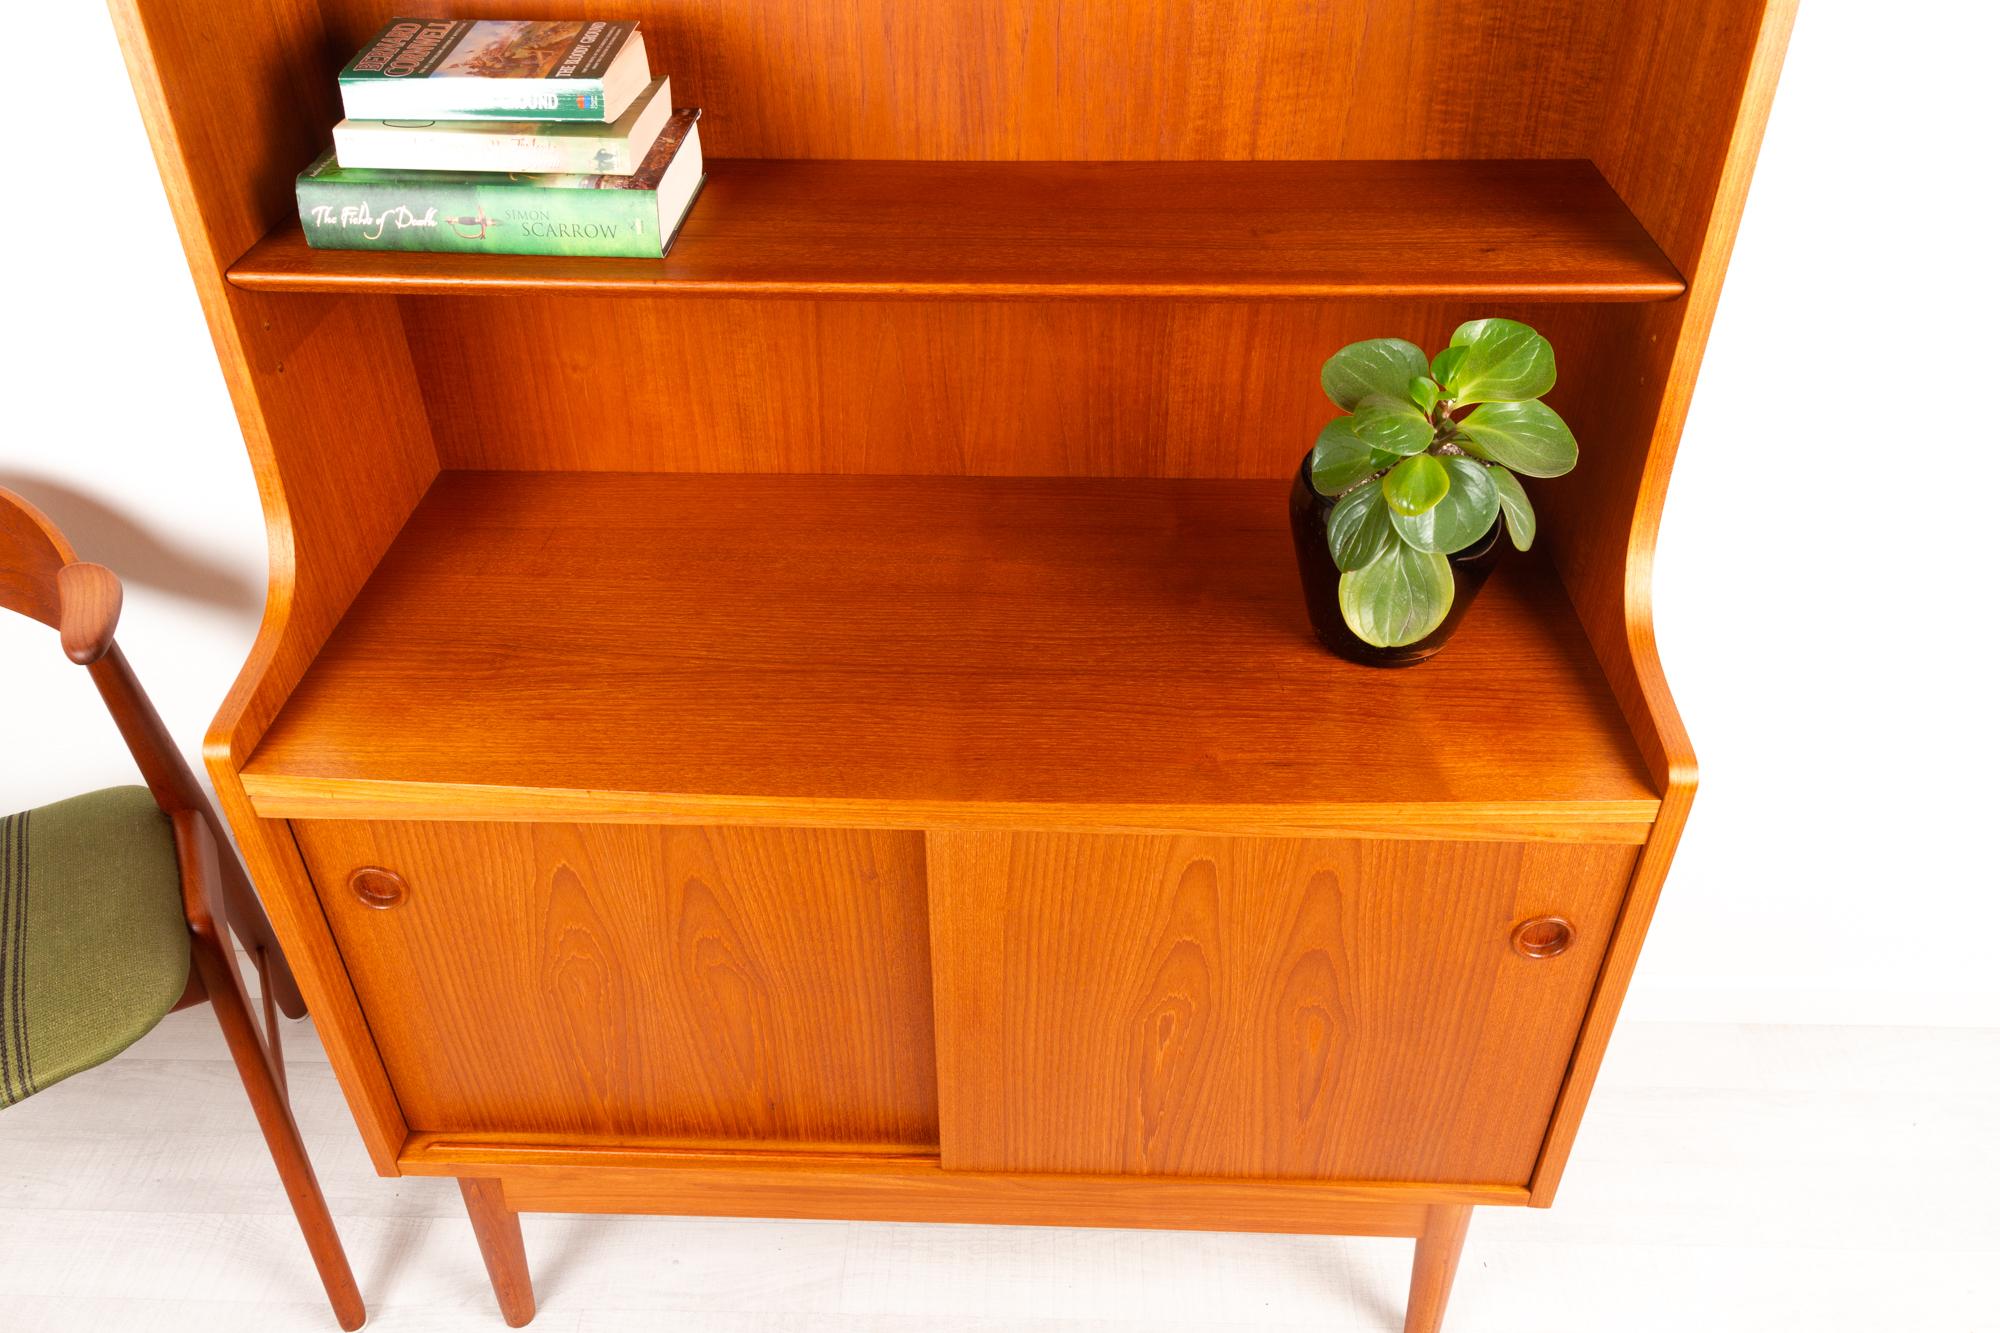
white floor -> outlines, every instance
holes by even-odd
[[[1447,1326],[1456,1333],[1705,1333],[1710,1330],[1942,1333],[2000,1328],[2000,1031],[1630,1024],[1618,1034],[1556,1208],[1476,1213]],[[703,1219],[528,1216],[524,1223],[545,1333],[699,1330],[729,1333],[1279,1329],[1378,1333],[1399,1329],[1410,1243],[1332,1238]],[[0,1329],[7,1333],[333,1330],[333,1323],[211,1018],[204,1008],[174,1017],[122,1058],[0,1114]],[[296,1109],[380,1333],[503,1329],[451,1183],[374,1177],[309,1026],[287,1025]]]

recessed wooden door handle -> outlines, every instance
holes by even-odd
[[[392,871],[377,867],[363,867],[351,873],[348,884],[356,896],[365,906],[377,909],[391,909],[402,901],[407,891],[407,885],[401,876]]]
[[[1558,956],[1567,951],[1574,939],[1574,929],[1568,921],[1558,916],[1542,916],[1526,920],[1517,925],[1512,935],[1512,945],[1519,954],[1530,959],[1544,959]]]

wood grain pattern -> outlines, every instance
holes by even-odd
[[[239,309],[232,317],[247,364],[225,362],[252,460],[270,541],[270,580],[258,635],[205,740],[206,767],[288,959],[298,968],[306,995],[378,1170],[393,1171],[394,1152],[407,1130],[295,848],[284,827],[256,820],[243,790],[238,769],[437,469],[394,303],[386,301],[275,300],[233,292],[213,297]]]
[[[489,1169],[512,1179],[564,1180],[591,1169],[613,1169],[666,1182],[676,1173],[703,1173],[719,1181],[783,1181],[814,1169],[853,1171],[850,1181],[876,1180],[889,1189],[920,1193],[951,1192],[951,1181],[963,1181],[971,1192],[998,1193],[1009,1179],[1023,1181],[1035,1192],[1050,1191],[1066,1181],[1104,1195],[1111,1181],[1130,1187],[1116,1192],[1135,1200],[1150,1190],[1162,1201],[1192,1198],[1216,1185],[1250,1183],[1185,1177],[1104,1176],[1085,1173],[987,1173],[944,1170],[936,1150],[913,1151],[864,1145],[784,1145],[722,1151],[720,1145],[649,1141],[629,1137],[596,1141],[571,1136],[523,1135],[504,1139],[418,1132],[406,1143],[402,1163],[410,1174],[442,1176]],[[1273,1181],[1275,1187],[1299,1187],[1322,1201],[1372,1205],[1470,1204],[1504,1206],[1525,1204],[1526,1191],[1517,1186],[1442,1183]]]
[[[1096,1172],[1525,1185],[1532,1168],[1635,853],[1627,848],[941,833],[929,840],[943,1164],[951,1170]],[[1517,922],[1556,911],[1576,925],[1576,944],[1560,958],[1525,960],[1509,944]]]
[[[890,826],[925,827],[966,806],[970,817],[1124,827],[1338,828],[1348,801],[1366,824],[1387,804],[1421,808],[1462,829],[1466,806],[1523,817],[1629,825],[1649,819],[1654,797],[1557,593],[1526,559],[1498,574],[1464,623],[1449,670],[1372,671],[1334,659],[1311,640],[1290,558],[1282,486],[1266,483],[484,474],[441,477],[243,773],[255,800],[328,782],[345,799],[379,783],[378,802],[414,784],[657,795],[682,815],[809,824],[822,804]],[[382,726],[385,710],[416,710],[422,728]],[[1465,709],[1492,721],[1474,729],[1459,724]]]
[[[1093,302],[737,300],[667,301],[525,296],[507,299],[500,321],[492,298],[405,298],[400,304],[442,467],[468,469],[1288,478],[1334,410],[1320,389],[1320,366],[1334,348],[1388,331],[1439,349],[1461,321],[1505,313],[1542,328],[1562,350],[1564,376],[1549,401],[1563,414],[1586,412],[1596,397],[1644,394],[1642,367],[1592,350],[1599,307],[1448,302]],[[575,386],[641,385],[646,392],[578,392]],[[1550,483],[1529,482],[1536,497],[1553,494]]]
[[[905,297],[1327,298],[1432,296],[1493,300],[1661,300],[1684,290],[1679,275],[1588,161],[1171,163],[826,162],[719,159],[670,252],[658,261],[312,250],[294,223],[275,230],[230,268],[230,281],[250,290],[418,293],[510,292]]]
[[[302,820],[482,820],[675,825],[802,826],[863,830],[1006,829],[1032,826],[1045,831],[1106,833],[1225,832],[1284,837],[1333,836],[1425,841],[1489,841],[1502,836],[1521,841],[1637,846],[1648,842],[1653,825],[1635,806],[1630,818],[1600,810],[1580,813],[1564,803],[1451,804],[1447,812],[1428,802],[1335,804],[1280,811],[1265,806],[1163,805],[1123,808],[1015,803],[966,803],[863,800],[818,797],[765,799],[660,793],[253,776],[244,781],[262,817]]]
[[[1606,58],[1618,7],[1573,0],[1524,8],[1491,0],[1298,0],[1277,6],[1255,0],[1139,5],[1116,0],[995,0],[977,5],[941,5],[914,0],[640,0],[618,11],[642,22],[654,70],[671,74],[677,103],[704,106],[703,137],[718,157],[1056,160],[1583,157],[1593,127],[1598,72]],[[316,73],[325,78],[390,16],[408,14],[513,17],[520,12],[497,0],[325,0],[329,44]],[[603,17],[584,0],[552,0],[536,12],[551,17]]]
[[[709,1170],[670,1172],[594,1166],[578,1172],[534,1171],[504,1176],[508,1202],[520,1211],[650,1213],[754,1217],[838,1218],[855,1220],[1205,1230],[1407,1237],[1422,1225],[1423,1204],[1348,1201],[1314,1183],[1271,1181],[1151,1181],[1122,1176],[981,1174],[927,1168],[862,1170],[821,1165],[786,1171],[731,1163]]]
[[[1426,1208],[1438,1203],[1519,1206],[1527,1197],[1520,1188],[1145,1177],[1092,1174],[984,1173],[942,1169],[936,1155],[854,1155],[665,1151],[639,1147],[589,1148],[461,1140],[449,1136],[415,1134],[401,1162],[407,1174],[433,1176],[493,1175],[503,1180],[509,1205],[522,1211],[626,1212],[769,1217],[840,1217],[871,1220],[1270,1231],[1306,1234],[1418,1235]]]
[[[607,826],[370,824],[302,821],[293,826],[408,1121],[414,1129],[685,1136],[750,1142],[829,1141],[923,1145],[935,1143],[935,1077],[921,840],[906,834]],[[403,901],[383,911],[360,901],[346,886],[351,872],[366,865],[392,868],[408,885]]]
[[[1508,309],[1570,345],[1563,323],[1588,311],[1574,306],[1505,307],[1457,302],[1021,302],[742,300],[661,301],[525,296],[506,299],[503,320],[492,298],[408,298],[400,304],[443,467],[474,469],[1288,478],[1334,410],[1319,387],[1322,361],[1345,342],[1390,331],[1441,348],[1458,322]],[[576,392],[575,385],[646,385],[644,392]],[[1607,366],[1605,387],[1638,389]]]

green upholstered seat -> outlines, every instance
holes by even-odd
[[[0,819],[0,1108],[117,1055],[152,1029],[184,993],[191,959],[171,824],[144,787],[121,787],[96,792]]]

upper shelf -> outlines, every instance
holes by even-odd
[[[668,256],[653,260],[330,251],[309,249],[296,223],[284,224],[253,247],[228,273],[237,286],[270,291],[452,293],[500,291],[886,297],[1271,299],[1276,298],[1459,297],[1538,301],[1647,301],[1680,296],[1684,279],[1593,166],[1584,161],[945,162],[941,161],[711,160],[708,181]]]
[[[1402,836],[1642,841],[1660,802],[1563,589],[1542,561],[1509,552],[1443,657],[1412,669],[1374,670],[1335,659],[1311,639],[1295,572],[1282,482],[446,471],[420,504],[244,767],[244,790],[265,817],[590,819],[885,827],[1002,826],[1304,835],[1340,831]]]

